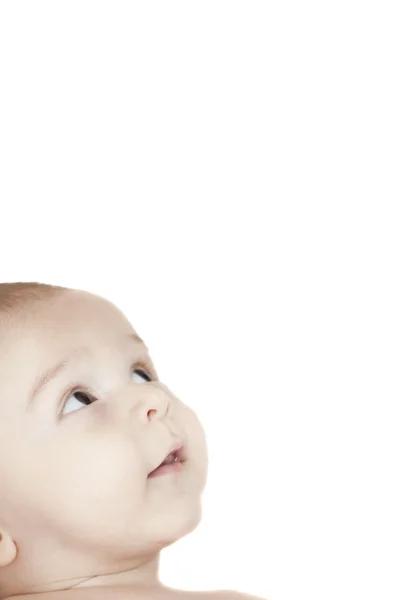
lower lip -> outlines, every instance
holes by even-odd
[[[173,462],[173,463],[165,465],[159,467],[148,475],[148,479],[149,478],[175,473],[181,473],[184,467],[182,462]]]

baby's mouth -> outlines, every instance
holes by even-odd
[[[158,465],[155,469],[148,474],[148,477],[152,477],[159,474],[164,473],[170,472],[174,469],[169,468],[168,469],[169,465],[180,465],[187,460],[185,446],[181,445],[175,448],[170,451],[162,463]]]

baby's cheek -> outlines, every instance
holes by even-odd
[[[66,416],[61,426],[62,434],[56,445],[58,449],[64,472],[70,482],[85,488],[90,487],[93,492],[118,485],[120,481],[125,481],[127,477],[134,477],[140,469],[140,462],[132,440],[123,436],[113,425],[106,405],[99,402],[94,404],[87,408],[79,409],[76,414],[71,413]]]
[[[144,499],[146,476],[143,472],[143,465],[139,461],[133,445],[129,445],[126,440],[108,434],[97,438],[93,436],[89,439],[77,439],[75,445],[58,455],[58,465],[52,464],[50,476],[52,483],[47,489],[46,496],[52,499],[52,507],[53,517],[68,528],[74,529],[82,524],[84,528],[98,527],[99,523],[106,521],[116,523],[122,519],[129,520],[139,513]]]
[[[86,493],[90,495],[103,493],[108,495],[119,492],[121,486],[127,486],[129,482],[135,481],[141,477],[144,467],[139,458],[133,442],[129,443],[127,439],[120,435],[104,432],[100,434],[84,435],[81,439],[77,439],[71,447],[64,449],[60,455],[61,468],[58,473],[65,473],[61,480],[65,480],[67,485],[79,486]]]

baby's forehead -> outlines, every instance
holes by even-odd
[[[127,331],[133,329],[130,323],[120,310],[111,303],[104,299],[87,293],[74,291],[33,306],[31,310],[27,310],[10,321],[7,329],[8,337],[13,339],[17,343],[29,344],[34,343],[42,343],[53,336],[60,340],[75,337],[87,337],[94,340],[98,337],[117,337]]]
[[[36,368],[42,368],[44,363],[52,359],[56,360],[69,353],[73,353],[82,348],[88,350],[92,349],[98,352],[110,352],[120,349],[123,353],[133,342],[140,343],[147,349],[143,342],[125,316],[111,303],[101,298],[84,293],[69,295],[42,305],[30,314],[26,312],[22,318],[16,318],[0,331],[0,374],[21,367],[23,371],[32,373]]]

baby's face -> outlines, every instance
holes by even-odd
[[[133,555],[142,556],[166,546],[194,529],[200,520],[202,492],[206,483],[207,460],[206,442],[203,430],[194,412],[180,401],[159,381],[144,344],[136,340],[132,326],[114,306],[103,299],[81,292],[71,292],[42,305],[38,312],[0,340],[0,525],[10,532],[20,555],[18,559],[29,565],[38,582],[44,580],[49,572],[52,581],[88,575],[90,570],[108,573],[111,565],[128,568]],[[188,459],[181,472],[148,478],[148,474],[164,460],[174,442],[184,440]]]

